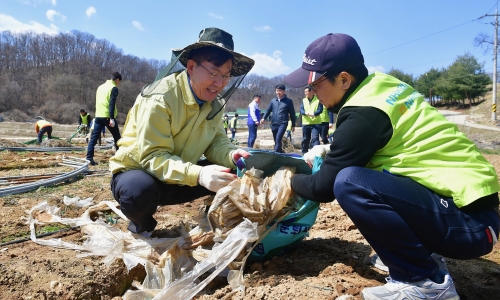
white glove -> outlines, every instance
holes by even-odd
[[[218,165],[210,165],[202,167],[198,177],[198,183],[213,192],[217,192],[221,188],[225,187],[231,182],[237,178],[236,174],[230,173],[231,169]]]
[[[234,164],[242,157],[244,158],[248,158],[251,154],[248,152],[242,149],[236,149],[238,150],[234,150],[231,152],[231,156]]]
[[[115,125],[115,119],[110,119],[109,124],[110,127],[114,127]]]
[[[320,157],[324,158],[326,154],[330,151],[330,145],[328,144],[326,145],[317,145],[315,146],[306,153],[303,155],[304,159],[308,165],[312,166],[316,157]]]

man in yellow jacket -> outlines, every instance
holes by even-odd
[[[43,135],[46,133],[47,133],[48,140],[49,139],[51,139],[52,128],[52,124],[45,120],[40,120],[36,122],[35,127],[36,132],[38,135],[37,139],[39,144],[40,143],[41,143]]]
[[[254,64],[253,60],[234,51],[234,43],[230,34],[218,28],[206,28],[201,31],[197,42],[182,49],[172,51],[185,70],[168,75],[167,71],[151,85],[144,88],[129,112],[123,130],[123,135],[118,143],[119,149],[110,160],[110,169],[113,175],[111,183],[112,192],[122,211],[130,220],[128,228],[131,232],[150,236],[157,224],[153,216],[158,206],[185,203],[206,195],[213,194],[237,177],[230,171],[241,157],[249,157],[249,153],[234,146],[226,136],[222,123],[226,99],[219,95],[234,76],[243,76],[250,71]],[[201,156],[205,156],[206,160],[200,161]],[[175,60],[168,66],[177,64]]]

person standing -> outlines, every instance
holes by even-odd
[[[224,114],[223,119],[223,127],[226,135],[227,135],[227,131],[229,123],[229,119],[227,114]]]
[[[365,288],[361,293],[364,300],[417,298],[422,299],[460,299],[448,269],[440,267],[432,253],[455,259],[473,259],[490,253],[498,239],[500,230],[499,199],[498,193],[500,187],[495,169],[483,156],[474,143],[432,106],[414,88],[392,76],[378,72],[369,75],[360,48],[355,39],[348,35],[330,33],[312,42],[304,52],[302,67],[284,77],[287,83],[295,87],[310,85],[322,103],[330,112],[337,113],[336,128],[332,144],[314,146],[303,158],[310,164],[318,155],[325,158],[315,175],[296,174],[291,179],[291,188],[301,197],[319,202],[337,201],[388,269],[390,275],[383,286]]]
[[[102,135],[100,134],[99,133],[98,140],[98,145],[101,146],[102,144],[102,137],[105,137],[106,127],[102,127],[102,132],[101,130]],[[90,130],[86,137],[87,143],[91,136],[94,129],[94,120],[92,120],[91,123]]]
[[[38,143],[40,143],[42,142],[42,138],[45,133],[47,133],[47,138],[50,139],[52,138],[51,135],[53,128],[52,129],[52,124],[45,120],[40,120],[36,122],[35,127],[36,132],[38,136],[37,139]]]
[[[332,123],[330,120],[330,114],[326,108],[324,109],[323,109],[321,115],[320,113],[321,124],[318,125],[319,129],[319,133],[321,141],[324,144],[329,144],[328,135],[328,130],[330,126]]]
[[[225,134],[222,124],[223,109],[227,99],[221,95],[228,84],[233,84],[230,88],[237,88],[238,80],[230,82],[233,77],[246,75],[254,65],[254,60],[234,51],[232,35],[218,28],[205,28],[200,33],[195,43],[173,51],[177,54],[170,64],[180,64],[186,68],[170,74],[164,72],[165,76],[156,80],[139,94],[127,117],[127,121],[123,129],[123,136],[118,143],[120,148],[110,160],[110,170],[112,174],[111,189],[115,199],[120,203],[120,209],[130,221],[128,227],[129,231],[149,237],[158,223],[153,216],[159,206],[186,203],[207,195],[213,195],[221,188],[227,185],[238,177],[230,171],[236,168],[235,163],[242,157],[246,158],[251,154],[232,144]],[[206,159],[200,160],[203,155]]]
[[[291,120],[288,120],[287,126],[286,129],[286,134],[285,138],[286,138],[290,141],[291,145],[293,143],[292,138],[291,130],[292,126]]]
[[[310,87],[306,87],[304,91],[305,95],[300,108],[300,112],[302,116],[302,129],[303,133],[302,142],[302,154],[305,154],[310,148],[320,144],[319,138],[320,134],[320,130],[322,122],[321,116],[324,110],[322,105]]]
[[[292,123],[291,132],[294,132],[296,119],[294,106],[293,101],[286,96],[285,92],[286,88],[283,84],[277,85],[275,90],[277,96],[271,100],[266,112],[261,120],[261,125],[271,114],[271,128],[273,136],[275,142],[275,146],[274,151],[279,153],[283,153],[282,143],[282,139],[285,133],[288,122],[290,119]]]
[[[257,135],[257,131],[258,127],[260,124],[260,114],[259,103],[261,99],[261,95],[257,94],[255,94],[253,100],[248,106],[248,112],[247,123],[249,132],[248,139],[248,146],[249,148],[253,148]]]
[[[111,79],[99,86],[96,92],[96,111],[94,121],[94,126],[88,146],[87,151],[86,158],[91,165],[98,165],[93,158],[94,156],[94,149],[103,128],[106,126],[113,137],[116,151],[120,147],[116,144],[121,137],[118,126],[115,119],[118,113],[117,111],[116,104],[118,93],[118,87],[122,81],[122,75],[118,72],[113,72]]]
[[[234,140],[235,138],[235,134],[237,130],[237,128],[238,114],[236,113],[234,117],[230,120],[229,125],[229,126],[231,133],[231,139]]]

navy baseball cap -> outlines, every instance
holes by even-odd
[[[364,65],[364,59],[359,46],[355,39],[348,35],[339,33],[330,33],[313,41],[307,48],[303,56],[303,62],[302,67],[284,77],[284,79],[290,86],[297,87],[301,87],[311,83],[323,75],[328,71],[338,72],[355,70],[357,68]]]

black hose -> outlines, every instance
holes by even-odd
[[[74,226],[74,227],[58,230],[59,231],[50,232],[42,234],[36,236],[36,238],[40,238],[52,235],[57,233],[64,232],[79,228],[81,226]],[[23,239],[15,240],[0,244],[0,247],[2,247],[13,244],[25,242],[32,240],[29,238],[25,238]]]

